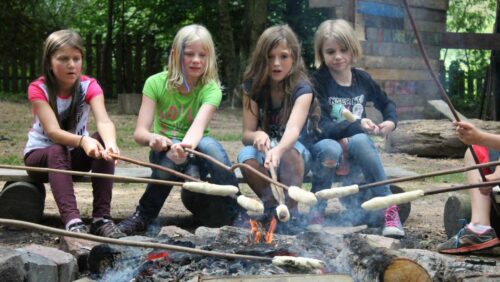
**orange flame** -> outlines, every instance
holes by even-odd
[[[267,232],[265,236],[265,241],[267,244],[271,244],[273,239],[273,235],[276,228],[277,222],[276,218],[274,217],[273,217],[269,225],[268,231]]]
[[[267,231],[265,235],[264,234],[264,229],[261,224],[261,223],[255,220],[249,220],[250,227],[251,231],[251,241],[255,243],[259,243],[264,242],[268,244],[271,244],[273,239],[273,235],[276,228],[277,222],[276,218],[274,217],[273,217],[269,225],[268,231]]]
[[[260,243],[261,239],[261,224],[255,220],[251,220],[253,219],[249,220],[251,230],[253,241],[253,242],[258,243]]]

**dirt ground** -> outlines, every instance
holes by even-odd
[[[436,196],[426,197],[413,202],[410,215],[405,224],[405,230],[408,236],[403,241],[405,246],[434,250],[439,242],[443,242],[446,238],[443,225],[443,210],[448,194],[441,194]],[[32,119],[29,106],[25,104],[6,102],[0,102],[0,159],[2,163],[17,164],[22,164],[22,150],[26,141],[26,136]],[[433,159],[421,158],[404,154],[392,154],[384,153],[381,140],[376,140],[382,152],[381,154],[384,165],[402,168],[420,173],[453,168],[463,166],[460,159]],[[233,162],[241,145],[238,136],[241,131],[241,123],[240,110],[225,109],[220,111],[211,124],[214,135],[223,140],[231,140],[222,142]],[[118,140],[122,155],[140,160],[147,161],[148,149],[135,144],[132,139],[132,134],[135,124],[136,116],[118,114],[116,104],[109,102],[108,109],[117,128]],[[112,216],[118,221],[130,215],[133,211],[146,185],[142,184],[116,184],[113,195],[112,210]],[[51,245],[57,244],[57,237],[40,233],[6,229],[0,229],[0,245],[17,246],[32,243]],[[184,208],[179,198],[179,189],[175,188],[165,204],[158,221],[160,225],[174,224],[182,226],[192,223],[189,212]],[[92,199],[91,188],[89,184],[76,184],[76,190],[79,208],[85,220],[89,222],[92,206]],[[408,182],[397,184],[405,190],[438,188],[462,183],[454,183],[460,177],[441,180],[429,180]],[[62,227],[57,210],[48,185],[46,183],[47,192],[46,205],[42,224],[60,228]],[[120,161],[119,166],[135,166]]]

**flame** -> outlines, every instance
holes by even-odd
[[[264,242],[268,244],[271,244],[273,239],[273,235],[276,228],[277,222],[276,218],[274,216],[269,224],[269,226],[268,231],[267,231],[264,236],[264,228],[263,228],[261,223],[255,220],[249,220],[250,227],[251,231],[251,241],[255,243],[259,243]]]
[[[265,236],[265,241],[267,244],[271,244],[273,239],[273,235],[276,228],[277,223],[277,219],[274,217],[273,217],[269,225],[269,227],[267,232]]]
[[[253,242],[258,243],[260,243],[262,234],[261,231],[261,224],[255,220],[251,219],[249,220]]]

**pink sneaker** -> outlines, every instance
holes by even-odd
[[[386,209],[385,216],[385,222],[382,234],[383,236],[395,238],[400,238],[405,236],[405,233],[402,225],[400,220],[398,210],[399,210],[398,206],[394,205]]]

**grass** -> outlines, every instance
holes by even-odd
[[[4,101],[18,103],[26,103],[27,101],[27,94],[21,93],[12,93],[0,92],[0,101]]]
[[[465,173],[455,173],[457,174],[452,174],[437,176],[432,177],[428,178],[427,179],[426,181],[433,183],[466,183],[466,178],[464,174]]]

